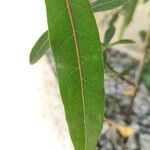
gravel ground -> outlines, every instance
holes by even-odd
[[[140,85],[140,89],[135,99],[131,116],[130,124],[128,124],[128,120],[129,116],[126,115],[128,111],[129,106],[131,97],[124,96],[125,90],[129,89],[129,85],[112,75],[112,73],[107,67],[106,70],[106,75],[107,77],[105,81],[105,90],[106,94],[105,107],[105,116],[120,125],[127,126],[131,127],[135,132],[132,136],[130,136],[127,138],[123,138],[116,129],[111,126],[106,122],[105,122],[100,140],[98,144],[98,150],[149,150],[150,142],[150,96],[147,90],[143,84]],[[107,55],[107,59],[110,64],[119,72],[122,72],[123,70],[130,69],[129,74],[125,77],[132,81],[136,78],[136,76],[138,69],[138,62],[132,58],[126,55],[116,51],[110,51]]]

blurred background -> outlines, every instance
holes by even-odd
[[[29,56],[31,48],[43,32],[47,31],[47,22],[44,1],[38,0],[28,0],[24,1],[18,0],[0,0],[0,49],[0,69],[1,67],[0,83],[0,150],[7,150],[13,149],[20,150],[44,150],[69,150],[73,149],[69,136],[64,114],[64,110],[61,101],[57,80],[54,69],[53,61],[50,53],[48,53],[36,64],[32,66],[29,63]],[[101,40],[103,43],[106,32],[109,28],[111,19],[117,14],[117,18],[114,23],[116,31],[111,41],[112,44],[120,39],[132,39],[136,43],[132,44],[117,45],[106,49],[106,53],[105,80],[105,90],[106,94],[105,105],[105,119],[101,137],[97,145],[97,149],[108,150],[149,150],[150,136],[150,66],[148,59],[149,49],[149,42],[146,37],[150,34],[150,1],[141,0],[137,5],[130,22],[124,29],[123,25],[127,8],[120,7],[112,11],[98,12],[94,13],[98,27],[101,33]]]
[[[96,18],[98,26],[101,32],[101,41],[105,41],[105,39],[107,32],[111,26],[114,26],[116,29],[115,33],[110,43],[123,39],[131,39],[136,42],[133,44],[123,44],[108,48],[105,49],[106,58],[105,61],[105,95],[106,93],[105,102],[105,120],[102,134],[100,140],[98,144],[98,150],[149,150],[150,136],[150,81],[150,25],[150,1],[138,1],[134,0],[120,8],[111,11],[99,12],[95,13]],[[115,22],[112,24],[113,20]]]

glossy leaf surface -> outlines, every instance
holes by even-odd
[[[48,25],[50,38],[50,42],[55,61],[61,95],[65,109],[66,117],[70,133],[74,146],[75,150],[92,150],[96,149],[97,142],[102,126],[103,121],[104,105],[104,75],[102,54],[102,50],[98,32],[93,14],[88,0],[46,0],[47,15],[48,21]]]

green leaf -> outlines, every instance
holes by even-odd
[[[117,45],[124,44],[134,44],[136,42],[130,39],[123,39],[121,40],[120,40],[116,42],[112,43],[107,46],[107,48],[110,48]]]
[[[121,28],[120,35],[120,39],[122,37],[124,33],[126,28],[128,27],[132,20],[135,12],[136,8],[137,5],[139,0],[129,0],[128,3],[127,2],[124,8],[124,17],[123,24]]]
[[[126,0],[97,0],[91,4],[92,6],[92,10],[95,12],[107,11],[108,10],[114,9],[121,6],[122,5],[123,5],[128,1]]]
[[[113,15],[109,23],[109,26],[114,26],[114,25],[116,22],[118,18],[118,12],[117,12],[114,14]]]
[[[104,38],[104,45],[108,45],[111,40],[112,39],[114,35],[116,30],[114,26],[110,26],[106,32]]]
[[[143,30],[142,29],[139,33],[140,39],[141,37],[142,42],[145,42],[147,36],[147,32]]]
[[[65,110],[66,118],[68,125],[72,141],[76,150],[92,150],[96,149],[97,141],[101,131],[103,121],[104,107],[104,75],[103,60],[101,43],[100,43],[98,31],[94,17],[88,0],[46,0],[47,15],[50,40],[53,55],[56,66],[57,73],[61,95],[63,102]]]
[[[142,80],[145,86],[148,90],[150,93],[150,61],[146,63],[145,64],[142,76]]]
[[[30,56],[30,64],[34,64],[47,52],[50,47],[48,36],[48,32],[46,31],[39,39],[34,46],[31,51]]]

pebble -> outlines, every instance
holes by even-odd
[[[145,100],[145,99],[138,98],[138,100],[136,97],[135,102],[133,108],[134,113],[139,117],[137,118],[142,118],[143,117],[148,113],[149,109],[149,105]]]
[[[140,136],[141,150],[150,150],[150,135],[148,134],[141,134]]]
[[[150,126],[150,116],[146,117],[142,122],[142,124],[146,126]]]
[[[137,144],[135,139],[132,135],[131,138],[130,136],[127,142],[127,149],[129,150],[133,150],[137,149]]]
[[[118,132],[106,123],[104,123],[104,124],[101,136],[99,143],[99,149],[97,150],[123,150],[124,148],[127,150],[150,150],[150,104],[149,106],[150,100],[150,96],[146,89],[142,84],[138,93],[135,99],[133,107],[133,113],[131,117],[132,123],[130,126],[131,127],[135,130],[135,135],[134,135],[130,137],[125,141],[124,139],[119,136]],[[130,102],[130,98],[128,97],[123,96],[123,94],[124,90],[128,88],[128,84],[126,84],[119,79],[113,78],[105,81],[105,94],[106,92],[105,101],[106,106],[105,109],[105,115],[110,119],[111,119],[119,125],[126,125],[125,120],[125,116],[124,111],[121,113],[120,109],[125,111],[129,106]],[[131,58],[126,55],[120,55],[120,53],[116,52],[110,52],[108,57],[109,63],[117,70],[123,71],[126,68],[132,67],[131,64],[133,64],[133,67],[129,74],[128,78],[132,81],[134,81],[136,72],[137,72],[137,62]],[[108,74],[108,76],[111,76],[111,71],[106,69],[106,74]]]

